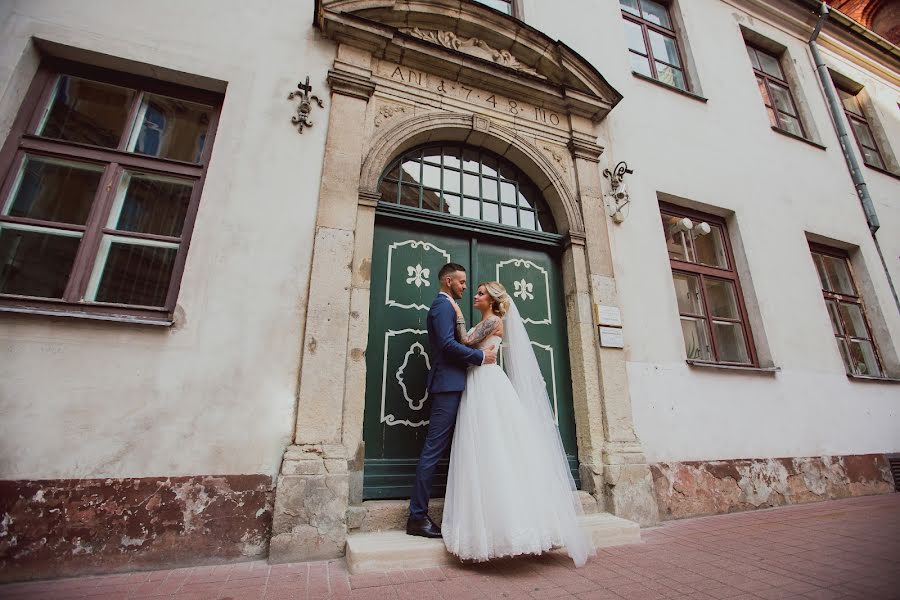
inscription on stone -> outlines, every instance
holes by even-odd
[[[514,117],[552,126],[562,126],[562,119],[559,114],[516,98],[507,97],[454,81],[438,77],[434,75],[389,63],[381,63],[380,74],[394,81],[404,83],[415,88],[422,89],[508,114]]]

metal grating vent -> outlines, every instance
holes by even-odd
[[[900,492],[900,454],[894,454],[890,455],[886,455],[889,462],[891,473],[893,477],[895,490]]]

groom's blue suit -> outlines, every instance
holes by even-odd
[[[416,469],[416,478],[410,503],[410,519],[420,519],[426,517],[434,472],[438,463],[451,441],[462,392],[465,388],[467,364],[481,365],[485,355],[479,350],[470,348],[458,342],[455,335],[456,315],[451,299],[441,292],[433,302],[427,316],[427,328],[430,347],[431,368],[427,378],[428,391],[431,399],[431,411],[426,440]]]

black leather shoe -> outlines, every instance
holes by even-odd
[[[430,517],[426,517],[419,519],[414,519],[410,517],[407,521],[406,532],[409,535],[431,538],[441,538],[442,534],[440,528],[431,521]]]

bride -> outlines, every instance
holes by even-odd
[[[589,539],[578,524],[580,506],[542,376],[521,317],[505,289],[498,281],[479,284],[474,301],[474,307],[482,313],[482,321],[466,332],[461,310],[454,303],[457,313],[457,335],[460,342],[470,347],[498,349],[503,339],[503,369],[498,364],[469,368],[453,435],[442,525],[443,536],[447,550],[464,560],[482,561],[499,557],[541,553],[563,545],[577,566],[581,566],[594,551]]]

